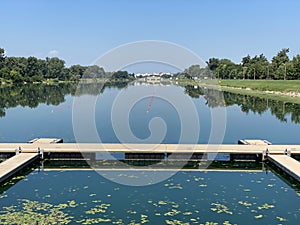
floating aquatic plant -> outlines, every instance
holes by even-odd
[[[166,224],[173,225],[189,225],[189,223],[178,220],[165,220]]]
[[[251,205],[253,204],[246,202],[248,201],[242,202],[244,201],[239,201],[238,203],[247,207],[253,206]]]
[[[175,209],[172,209],[171,211],[164,213],[164,216],[174,216],[180,214],[180,211]]]
[[[268,209],[276,207],[274,205],[270,205],[266,203],[264,204],[263,205],[258,207],[258,209],[262,210],[263,209]]]
[[[285,218],[277,216],[276,218],[281,222],[283,222],[287,221]]]
[[[218,225],[218,223],[214,222],[205,222],[205,224],[199,224],[202,225]]]
[[[59,224],[63,225],[66,224],[70,224],[72,217],[60,210],[64,208],[61,204],[55,206],[48,203],[40,203],[36,201],[32,201],[24,199],[22,200],[18,200],[23,208],[19,209],[15,206],[2,207],[4,208],[0,215],[0,224],[6,225],[17,224],[15,225],[34,224],[44,225]]]
[[[226,206],[222,204],[218,203],[212,203],[211,205],[215,207],[211,208],[211,210],[216,212],[219,213],[224,213],[232,215],[233,214],[230,210],[229,212],[229,208]]]
[[[253,217],[257,218],[255,219],[259,219],[263,218],[263,215],[261,214]]]
[[[91,209],[86,211],[85,213],[88,214],[93,214],[91,215],[98,213],[105,213],[110,206],[110,204],[103,204],[99,205],[95,206],[97,207],[91,208]]]
[[[92,224],[108,223],[112,222],[111,221],[110,219],[100,218],[87,218],[89,219],[80,220],[82,221],[78,221],[76,222],[80,222],[80,223],[85,225]]]

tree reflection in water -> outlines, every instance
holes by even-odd
[[[58,105],[64,102],[66,95],[79,96],[86,94],[91,95],[98,95],[104,92],[105,88],[117,88],[121,89],[131,84],[125,81],[123,82],[107,82],[103,83],[99,82],[76,84],[78,83],[61,83],[48,85],[44,84],[28,84],[20,86],[5,86],[0,88],[0,117],[4,117],[6,109],[19,106],[35,108],[41,103],[49,105]],[[300,104],[286,102],[265,98],[227,92],[223,92],[216,89],[212,89],[200,87],[195,88],[193,85],[185,85],[185,93],[194,98],[198,98],[202,96],[206,101],[207,106],[212,108],[217,107],[222,107],[236,105],[240,107],[241,111],[247,113],[251,112],[255,113],[262,114],[269,110],[277,119],[283,122],[287,122],[287,117],[290,113],[292,122],[298,124],[300,123]]]

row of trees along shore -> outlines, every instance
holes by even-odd
[[[201,69],[199,65],[193,65],[183,71],[183,72],[175,74],[175,77],[182,79],[186,78],[191,79],[197,77],[201,79],[206,78],[229,79],[250,79],[254,80],[258,79],[287,80],[300,80],[300,56],[299,54],[290,59],[288,55],[290,49],[286,48],[279,51],[272,59],[270,63],[263,54],[252,56],[248,55],[242,58],[241,63],[235,63],[228,59],[211,58],[206,62],[207,66]]]
[[[130,74],[126,71],[109,72],[105,72],[103,68],[96,65],[89,66],[73,65],[68,68],[65,65],[65,61],[56,57],[43,59],[39,59],[35,57],[9,57],[5,56],[5,50],[2,48],[0,48],[0,80],[8,83],[39,82],[49,79],[53,80],[70,81],[75,81],[83,77],[88,78],[97,78],[112,77],[112,79],[133,79],[133,74]]]
[[[299,54],[290,59],[288,55],[289,51],[289,48],[284,48],[275,55],[270,62],[267,59],[263,54],[252,57],[248,55],[242,58],[241,63],[237,64],[228,59],[224,59],[210,58],[207,63],[208,68],[213,74],[216,78],[223,79],[263,79],[286,80],[296,80],[300,79],[300,56]]]
[[[183,78],[191,78],[196,77],[200,78],[209,77],[214,77],[220,79],[252,79],[295,80],[300,80],[300,56],[299,54],[290,59],[288,55],[289,51],[289,48],[284,48],[275,55],[270,62],[267,59],[263,54],[252,57],[248,55],[241,59],[241,63],[237,64],[228,59],[211,58],[206,62],[207,66],[201,69],[199,65],[193,65],[181,73],[175,74],[176,77]],[[68,68],[65,65],[65,61],[56,57],[43,59],[39,59],[35,57],[6,57],[4,49],[0,47],[0,77],[1,81],[16,83],[29,82],[40,82],[46,79],[69,81],[75,81],[83,77],[86,78],[99,78],[110,77],[117,80],[122,79],[134,79],[134,74],[130,74],[126,71],[106,72],[103,68],[96,65],[89,66],[73,65]]]

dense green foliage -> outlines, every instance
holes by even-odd
[[[300,79],[300,55],[296,55],[291,60],[288,55],[290,49],[283,49],[277,53],[277,55],[272,58],[271,62],[268,61],[266,57],[262,54],[258,56],[251,57],[248,55],[241,59],[241,63],[236,64],[228,59],[224,59],[210,58],[207,62],[207,66],[212,72],[215,77],[221,79],[250,79],[254,80],[259,79],[289,80]]]
[[[201,79],[210,78],[212,77],[212,74],[208,67],[204,68],[200,68],[200,65],[191,65],[190,67],[186,69],[182,72],[180,73],[174,74],[174,78],[183,79],[192,79],[196,77]]]
[[[277,53],[277,55],[272,58],[271,62],[262,54],[252,57],[248,55],[242,58],[241,62],[237,64],[228,59],[211,58],[206,62],[207,66],[201,69],[199,65],[193,65],[186,69],[181,73],[174,74],[175,78],[182,79],[189,79],[193,78],[206,79],[214,78],[221,79],[247,79],[256,80],[260,79],[277,80],[300,80],[300,56],[299,54],[290,59],[288,55],[290,49],[283,49]]]
[[[72,81],[77,80],[81,78],[102,78],[108,74],[104,70],[104,69],[96,65],[89,66],[73,65],[68,68],[65,65],[65,61],[56,57],[43,59],[39,59],[31,56],[27,58],[23,57],[6,57],[4,49],[0,48],[0,80],[7,83],[40,82],[47,79],[55,80],[60,81]]]
[[[250,79],[255,80],[259,79],[280,80],[300,80],[300,56],[299,54],[290,59],[288,55],[290,49],[282,49],[272,59],[270,63],[263,54],[252,57],[248,55],[242,58],[241,62],[237,64],[228,59],[211,58],[206,62],[207,66],[201,69],[199,65],[192,65],[180,73],[175,74],[173,78],[184,79],[191,79],[195,78],[204,79],[214,78],[223,79]],[[40,59],[33,57],[6,57],[4,49],[0,48],[0,81],[15,83],[30,82],[40,82],[46,79],[66,81],[75,80],[82,78],[94,79],[103,78],[110,78],[114,80],[130,80],[134,79],[134,75],[130,74],[126,71],[109,72],[105,72],[104,69],[96,65],[88,66],[74,65],[68,68],[65,65],[65,61],[56,57],[52,58]]]
[[[111,77],[114,80],[131,80],[135,79],[134,76],[134,74],[130,74],[126,71],[116,71],[118,72],[114,72]]]

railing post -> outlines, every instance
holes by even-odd
[[[21,147],[19,146],[16,150],[16,155],[19,155],[22,151]]]
[[[262,161],[264,161],[268,158],[269,150],[267,149],[265,150],[263,150],[262,159]]]
[[[284,154],[290,157],[291,157],[291,150],[285,149]]]
[[[44,160],[44,150],[39,147],[38,146],[37,152],[42,160],[43,158]]]

